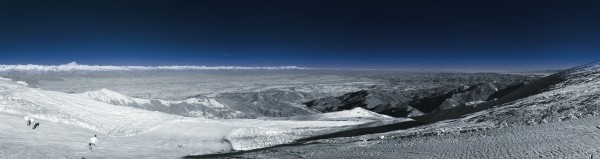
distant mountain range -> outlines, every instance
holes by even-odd
[[[17,64],[19,65],[0,65],[0,72],[15,71],[25,71],[48,72],[59,72],[82,71],[158,71],[197,70],[342,70],[365,71],[392,71],[415,72],[469,72],[473,73],[478,72],[502,72],[500,71],[470,70],[462,69],[447,69],[425,68],[350,68],[320,68],[310,67],[288,66],[266,66],[262,67],[244,66],[207,66],[185,65],[155,66],[127,66],[105,65],[91,65],[79,64],[75,61],[67,64],[57,65]],[[504,73],[517,74],[548,74],[558,72],[557,70],[543,70],[543,71],[509,72]]]
[[[35,71],[50,72],[73,71],[139,71],[162,70],[300,70],[313,69],[311,68],[292,66],[285,66],[263,67],[254,67],[232,66],[112,66],[90,65],[81,65],[74,62],[62,65],[36,65],[32,64],[24,65],[0,65],[0,71]]]

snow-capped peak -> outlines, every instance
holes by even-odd
[[[67,64],[63,65],[64,66],[77,66],[78,65],[76,61],[72,61],[74,62],[71,62]]]
[[[386,118],[390,118],[389,116],[381,114],[376,113],[365,109],[360,107],[357,107],[350,110],[345,110],[336,112],[326,113],[324,114],[332,117],[336,117],[340,118],[345,117],[371,117]]]

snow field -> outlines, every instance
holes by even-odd
[[[94,134],[101,136],[101,145],[91,157],[121,157],[125,156],[146,157],[168,156],[173,157],[191,154],[200,154],[224,152],[234,150],[247,150],[289,143],[297,139],[318,135],[342,129],[341,127],[366,123],[369,120],[339,121],[317,121],[273,121],[253,119],[221,120],[214,120],[184,117],[134,108],[114,105],[98,101],[80,94],[70,94],[31,88],[19,83],[6,79],[0,79],[0,86],[4,86],[0,92],[0,117],[4,121],[11,121],[5,123],[1,129],[10,131],[0,131],[0,139],[4,136],[13,136],[14,139],[4,141],[0,140],[1,143],[17,147],[42,144],[32,149],[22,152],[12,148],[4,150],[0,149],[0,154],[4,154],[18,158],[25,158],[48,155],[53,155],[58,158],[78,158],[89,155],[85,146],[87,139]],[[27,114],[41,122],[41,127],[33,131],[37,136],[30,139],[30,128],[26,127],[21,117]],[[107,90],[100,90],[104,93],[111,93],[111,98],[118,97],[132,101],[140,100],[113,93]],[[371,115],[367,112],[358,110],[358,116]],[[53,140],[44,140],[46,135],[51,136]],[[54,144],[54,148],[46,148]],[[181,148],[176,146],[186,144]],[[161,155],[156,153],[165,153]]]

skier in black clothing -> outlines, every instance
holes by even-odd
[[[32,129],[35,129],[40,125],[39,122],[35,122],[35,124],[34,124]]]

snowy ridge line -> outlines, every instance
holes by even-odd
[[[301,67],[293,66],[284,66],[262,67],[254,67],[232,66],[112,66],[90,65],[81,65],[74,62],[62,65],[36,65],[32,64],[22,65],[0,65],[0,72],[15,71],[28,71],[51,72],[80,71],[141,71],[164,70],[309,70],[314,68]]]
[[[148,105],[155,101],[165,106],[170,106],[183,103],[194,104],[200,104],[206,106],[221,108],[225,108],[226,106],[220,103],[213,98],[209,98],[207,97],[203,98],[197,97],[199,98],[190,98],[183,100],[174,100],[152,99],[136,98],[119,93],[105,88],[94,91],[90,91],[77,94],[78,95],[94,100],[109,104],[117,105],[122,106],[127,106],[136,104],[139,105]]]

